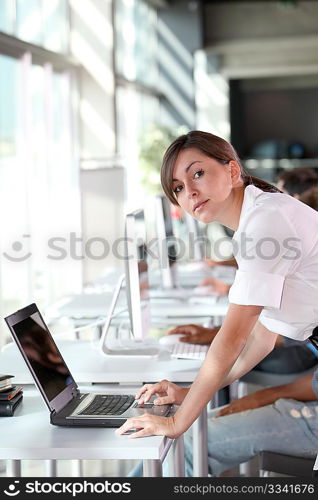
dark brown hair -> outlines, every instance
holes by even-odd
[[[300,195],[299,200],[306,204],[315,210],[318,211],[318,186],[313,186],[315,187],[310,188]]]
[[[245,186],[252,184],[264,191],[271,192],[280,192],[275,186],[261,179],[250,175],[245,171],[237,154],[233,146],[225,140],[217,136],[207,132],[199,131],[195,130],[190,132],[175,139],[165,152],[162,163],[161,170],[161,181],[162,187],[167,197],[174,205],[178,205],[178,202],[173,191],[172,186],[173,172],[174,166],[180,151],[192,148],[195,148],[207,156],[216,160],[223,164],[227,164],[232,160],[236,161],[240,166],[242,179]]]
[[[278,175],[277,180],[282,181],[284,190],[289,194],[294,196],[296,194],[301,195],[305,191],[313,186],[318,184],[318,172],[316,169],[307,167],[297,167],[290,170],[286,170],[282,172]]]

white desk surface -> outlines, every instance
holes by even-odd
[[[200,317],[225,316],[229,305],[227,297],[223,297],[216,301],[214,297],[204,297],[194,296],[187,301],[169,298],[157,300],[151,299],[150,301],[151,315],[155,321],[159,318],[167,319],[168,318],[181,318],[184,322],[186,317],[192,319]],[[46,315],[50,321],[63,317],[82,319],[91,319],[101,317],[107,317],[112,297],[112,293],[85,293],[67,297],[48,307],[46,311]],[[120,299],[117,305],[118,310],[127,307],[127,303],[125,297],[122,293]],[[126,313],[127,318],[129,313]]]
[[[132,384],[137,385],[146,382],[154,382],[166,378],[177,383],[188,383],[194,380],[201,365],[201,361],[195,360],[169,359],[147,359],[106,356],[99,351],[95,342],[76,340],[67,341],[57,340],[57,344],[77,384],[98,383]],[[1,371],[15,375],[14,382],[22,384],[33,384],[34,381],[16,345],[12,343],[5,346],[0,355],[0,361]],[[200,418],[196,420],[194,430],[197,451],[194,454],[194,469],[198,477],[207,475],[207,453],[204,449],[207,441],[205,432],[206,426],[206,409]],[[87,450],[86,453],[92,458],[98,458],[96,454]],[[4,458],[19,459],[27,457],[17,456],[10,455]],[[91,429],[97,434],[108,430]],[[79,431],[79,429],[73,429],[74,433]],[[56,458],[55,455],[47,458]],[[131,457],[126,454],[126,459]],[[148,459],[144,455],[142,459]],[[78,454],[77,458],[82,458]]]
[[[78,428],[53,426],[49,421],[49,412],[41,396],[37,395],[35,391],[25,392],[21,405],[17,408],[13,417],[1,417],[1,435],[0,458],[5,460],[38,459],[88,459],[128,459],[161,460],[165,457],[167,450],[171,445],[173,440],[162,436],[153,436],[137,439],[131,439],[127,436],[116,436],[114,428]]]
[[[77,384],[98,383],[126,383],[141,384],[145,382],[155,382],[165,378],[174,382],[183,383],[193,382],[201,365],[201,361],[196,360],[170,359],[168,353],[165,359],[133,357],[127,356],[107,356],[99,351],[98,341],[70,340],[61,340],[55,339],[62,355],[69,369]],[[13,342],[5,346],[0,354],[1,373],[8,373],[15,376],[14,383],[26,384],[35,383],[17,347]]]

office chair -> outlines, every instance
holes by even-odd
[[[312,477],[317,475],[318,471],[314,471],[313,469],[315,462],[315,458],[311,458],[295,456],[267,451],[264,451],[259,454],[259,475],[262,477],[268,477],[271,472],[291,476]]]

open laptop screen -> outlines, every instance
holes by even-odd
[[[35,312],[28,317],[15,324],[10,327],[13,331],[27,360],[48,400],[51,401],[68,386],[75,383],[65,363],[45,325],[39,313]]]

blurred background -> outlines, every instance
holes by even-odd
[[[43,308],[67,294],[78,293],[101,274],[106,267],[117,265],[111,247],[123,234],[124,214],[131,210],[150,207],[153,196],[160,193],[159,171],[162,154],[173,138],[190,129],[206,130],[230,140],[237,150],[246,168],[256,175],[272,182],[282,170],[297,166],[318,168],[318,1],[233,1],[131,0],[0,0],[0,7],[0,314],[1,318],[33,301]],[[1,321],[0,346],[5,343],[9,333]]]

